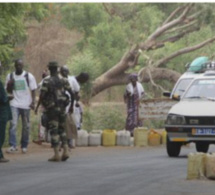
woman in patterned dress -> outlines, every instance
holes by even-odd
[[[144,92],[143,86],[138,82],[138,78],[137,74],[134,74],[134,73],[129,76],[129,83],[126,87],[126,89],[124,95],[124,100],[127,105],[127,116],[125,128],[126,130],[130,131],[131,135],[132,136],[133,136],[133,132],[135,127],[142,126],[142,122],[143,121],[139,120],[138,113],[139,105],[139,101],[143,98]]]

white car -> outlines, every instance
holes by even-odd
[[[169,99],[174,99],[176,97],[181,97],[185,91],[186,89],[192,81],[194,79],[200,75],[203,75],[199,73],[189,72],[185,72],[178,80],[174,86],[173,90],[171,91],[173,92],[164,92],[163,95],[169,97],[171,98]]]
[[[188,143],[192,142],[196,143],[196,150],[199,152],[207,152],[210,144],[215,142],[215,70],[211,71],[208,71],[192,80],[192,81],[184,93],[181,97],[179,102],[172,106],[168,113],[167,118],[165,122],[165,128],[167,132],[167,145],[166,145],[168,156],[173,157],[178,156],[182,145]]]
[[[172,91],[173,92],[164,92],[163,95],[169,97],[171,98],[169,99],[178,99],[178,97],[181,97],[190,83],[191,83],[191,81],[200,75],[205,71],[206,64],[209,63],[208,58],[209,57],[202,56],[200,57],[198,57],[191,62],[191,63],[185,66],[188,67],[187,73],[186,71],[180,78],[179,78],[174,87]]]

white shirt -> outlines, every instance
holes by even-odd
[[[138,92],[138,96],[140,100],[141,99],[143,95],[144,91],[144,89],[141,83],[140,82],[136,82],[136,87]],[[132,84],[133,83],[129,83],[126,87],[126,89],[129,93],[130,92],[131,95],[135,94],[134,93],[134,88]]]
[[[31,90],[33,90],[37,89],[37,84],[35,78],[32,74],[28,72],[29,86],[28,85],[28,84],[25,77],[26,71],[22,71],[24,72],[20,75],[16,75],[14,71],[12,74],[13,74],[13,78],[15,82],[14,84],[15,89],[13,90],[13,94],[14,98],[10,101],[10,105],[17,108],[25,109],[29,109],[31,107],[29,107],[32,102]],[[10,74],[8,74],[6,78],[6,85],[10,79]]]
[[[67,78],[71,87],[72,90],[75,94],[75,92],[79,92],[80,90],[80,86],[75,77],[76,76],[68,76]],[[66,107],[66,113],[68,113],[69,112],[70,104]],[[74,101],[74,105],[75,107],[75,103]],[[68,93],[67,93],[68,95],[70,94]]]
[[[68,76],[68,80],[72,89],[73,92],[79,92],[80,90],[80,86],[78,82],[75,77],[76,76]]]

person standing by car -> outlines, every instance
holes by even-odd
[[[3,151],[2,152],[2,147],[4,143],[5,139],[5,134],[7,121],[12,119],[12,116],[10,107],[9,103],[9,99],[4,88],[4,86],[1,80],[0,81],[0,163],[9,162],[9,160],[4,158]],[[0,63],[0,75],[1,73],[1,61]]]
[[[54,155],[47,161],[56,162],[61,161],[65,161],[69,158],[68,149],[67,138],[65,130],[65,123],[66,117],[65,110],[68,105],[71,99],[71,105],[68,112],[73,113],[73,104],[74,100],[73,93],[68,80],[58,75],[58,63],[55,61],[50,61],[48,66],[50,73],[50,77],[44,79],[41,89],[40,94],[39,100],[44,108],[47,119],[47,130],[50,131],[51,139],[51,144],[54,150]],[[63,148],[63,153],[61,157],[59,154],[59,146],[61,140]],[[66,93],[67,91],[70,95],[70,99]]]
[[[129,76],[129,83],[126,87],[126,89],[124,95],[124,100],[127,105],[127,116],[125,128],[126,130],[130,131],[131,135],[132,136],[133,136],[133,132],[135,127],[142,126],[142,122],[143,121],[139,120],[138,113],[139,105],[139,101],[143,98],[144,94],[144,90],[141,84],[141,83],[138,82],[138,78],[136,73],[135,75],[134,73],[130,75]]]
[[[12,119],[10,122],[9,137],[9,141],[10,147],[7,151],[8,153],[12,153],[18,151],[17,146],[16,139],[16,135],[19,116],[21,115],[22,121],[21,148],[23,153],[26,153],[29,141],[30,125],[30,109],[34,109],[35,99],[35,91],[37,88],[37,84],[34,76],[30,73],[23,70],[24,64],[22,60],[21,59],[17,59],[14,64],[15,68],[15,72],[13,72],[7,75],[6,82],[6,86],[7,92],[13,95],[13,99],[10,102],[11,109],[12,113]]]

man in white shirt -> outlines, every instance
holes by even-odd
[[[69,76],[68,79],[71,84],[72,89],[74,89],[75,98],[74,107],[73,118],[75,122],[76,126],[78,130],[81,128],[82,119],[82,115],[83,111],[81,106],[79,102],[80,96],[79,91],[80,93],[80,85],[86,83],[89,79],[89,74],[84,72],[81,72],[79,75],[75,76]]]
[[[74,144],[76,137],[77,139],[77,129],[80,129],[81,117],[80,108],[79,101],[78,103],[80,96],[79,97],[80,88],[80,84],[82,84],[88,81],[89,79],[89,74],[83,72],[76,76],[69,76],[69,70],[67,66],[65,65],[61,67],[60,72],[63,77],[67,78],[69,82],[71,87],[74,94],[74,111],[71,116],[68,113],[67,118],[67,123],[66,121],[67,129],[67,133],[69,145],[69,147],[74,147],[75,143]]]
[[[15,152],[19,149],[17,149],[16,136],[16,131],[18,123],[19,115],[21,115],[22,121],[21,149],[23,153],[26,153],[29,140],[30,124],[30,109],[34,109],[35,99],[35,91],[37,88],[37,84],[34,76],[30,73],[23,70],[24,65],[22,59],[17,59],[19,60],[15,60],[15,72],[8,74],[6,80],[6,86],[8,93],[12,94],[13,98],[10,102],[10,104],[12,112],[12,120],[10,121],[9,138],[9,143],[11,147],[6,151],[9,153]]]

